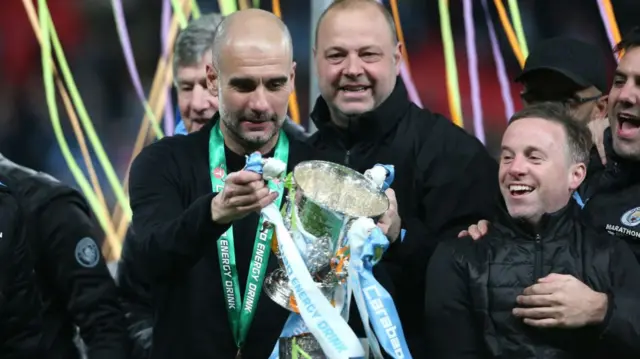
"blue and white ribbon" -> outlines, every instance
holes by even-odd
[[[388,239],[370,218],[359,218],[352,225],[348,233],[351,253],[348,277],[363,323],[372,352],[376,358],[382,358],[378,341],[385,351],[394,358],[398,359],[411,357],[395,305],[390,295],[377,281],[373,275],[372,268],[381,259],[382,255],[389,245]],[[371,332],[370,323],[372,323],[375,336]]]
[[[261,215],[274,226],[278,241],[279,252],[292,290],[304,325],[315,338],[328,357],[339,359],[359,358],[364,356],[364,350],[360,342],[338,309],[334,308],[313,280],[298,249],[285,225],[280,211],[273,203],[261,210]],[[264,160],[259,153],[252,153],[247,159],[245,170],[271,176],[274,171],[281,169],[275,158],[272,164]],[[285,325],[285,329],[294,332],[293,328],[300,327],[300,320],[293,315],[290,320],[289,326]]]
[[[180,120],[174,130],[174,135],[188,135],[188,132],[183,121],[181,120]]]

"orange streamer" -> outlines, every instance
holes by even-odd
[[[604,5],[605,12],[610,25],[614,41],[617,45],[621,40],[621,36],[617,21],[613,9],[613,7],[610,0],[602,0],[602,4]],[[622,50],[618,55],[618,59],[620,59],[624,53]]]
[[[411,73],[409,64],[409,60],[408,53],[405,42],[403,32],[400,21],[399,13],[398,4],[397,0],[391,0],[390,3],[396,31],[398,37],[398,41],[402,44],[402,56],[409,74]]]
[[[504,29],[507,36],[508,40],[519,63],[521,68],[523,68],[526,60],[519,45],[517,38],[514,31],[503,4],[501,0],[494,0],[495,5],[497,9],[500,21]]]
[[[300,113],[295,86],[292,92],[289,97],[289,110],[292,120],[297,124],[301,124],[300,119]],[[281,13],[281,8],[279,0],[272,0],[272,9],[274,14],[280,18],[282,18]]]

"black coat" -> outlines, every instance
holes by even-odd
[[[425,358],[424,325],[422,314],[424,299],[424,275],[429,258],[442,238],[451,237],[481,219],[491,218],[495,208],[494,204],[499,195],[497,184],[497,162],[491,158],[481,142],[442,116],[420,108],[410,102],[403,84],[399,78],[397,85],[387,100],[374,110],[350,122],[349,128],[345,130],[336,128],[331,121],[328,105],[320,96],[317,101],[311,116],[318,130],[309,140],[318,159],[344,164],[362,173],[378,163],[395,165],[395,179],[391,187],[396,193],[402,226],[407,232],[403,241],[398,240],[389,248],[382,263],[392,274],[397,293],[396,304],[410,350],[415,358]]]
[[[637,339],[640,332],[640,311],[635,303],[640,297],[640,267],[625,242],[612,237],[602,231],[596,231],[582,222],[578,206],[572,202],[557,213],[545,215],[537,231],[509,217],[506,213],[493,222],[487,234],[479,240],[452,238],[439,246],[430,263],[427,276],[426,311],[427,334],[425,338],[432,359],[545,358],[551,359],[570,358],[640,358],[640,344]],[[524,289],[550,273],[572,275],[594,290],[608,295],[609,306],[603,323],[576,329],[538,329],[528,326],[511,313],[516,304],[516,298]]]

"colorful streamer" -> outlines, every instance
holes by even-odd
[[[63,104],[69,116],[75,134],[77,139],[94,188],[92,192],[91,186],[83,189],[89,193],[85,196],[92,196],[98,200],[90,203],[89,204],[99,220],[99,223],[107,236],[107,242],[114,243],[117,239],[113,227],[113,223],[109,222],[108,211],[96,173],[92,163],[90,154],[85,142],[84,136],[67,91],[60,79],[52,59],[50,60],[54,77],[55,83],[60,93]],[[23,5],[38,42],[43,45],[43,38],[39,24],[38,16],[31,1],[27,0],[23,0]],[[78,169],[76,160],[72,157],[65,157],[65,161],[72,161]],[[84,178],[82,171],[78,174]],[[71,173],[76,175],[79,173]]]
[[[168,58],[172,49],[168,47],[167,40],[171,17],[171,10],[172,6],[178,8],[178,12],[174,11],[174,16],[176,16],[180,25],[180,14],[184,19],[184,15],[181,4],[176,5],[176,1],[172,0],[164,0],[161,16],[161,56]],[[169,85],[166,90],[167,101],[165,102],[164,111],[164,122],[163,122],[165,134],[172,136],[174,132],[175,120],[173,113],[173,105],[171,99],[171,88]],[[172,63],[170,65],[172,69],[168,71],[173,71]]]
[[[621,37],[620,32],[610,0],[598,0],[598,6],[601,17],[612,49],[621,41]],[[621,51],[615,58],[617,62],[623,54]]]
[[[501,0],[494,0],[495,5],[502,25],[504,29],[508,40],[519,63],[521,68],[524,68],[525,59],[514,31],[503,4]]]
[[[398,35],[398,39],[402,45],[403,49],[403,57],[404,61],[401,62],[400,67],[400,75],[407,90],[410,101],[411,101],[419,107],[422,108],[423,106],[416,87],[412,79],[408,65],[408,55],[405,43],[403,37],[403,32],[401,26],[399,15],[399,11],[397,1],[392,1],[391,3],[392,13],[396,14],[394,17],[394,21]],[[376,0],[381,4],[383,4],[382,0]]]
[[[122,48],[129,74],[133,85],[139,100],[142,104],[145,112],[149,117],[158,139],[164,136],[157,120],[153,114],[144,94],[139,74],[136,66],[128,30],[124,14],[122,0],[111,0],[112,8],[120,43]]]
[[[294,88],[289,97],[289,110],[291,119],[297,124],[301,124],[300,112],[297,98],[297,94],[295,88],[295,83]],[[273,13],[281,19],[282,19],[281,8],[279,0],[272,0],[272,7]]]
[[[482,4],[485,15],[487,27],[489,32],[489,36],[498,79],[500,85],[501,93],[505,109],[505,116],[507,123],[515,111],[513,99],[511,95],[510,80],[508,76],[500,47],[496,34],[494,24],[492,20],[488,5],[487,0],[482,0]]]
[[[525,34],[521,19],[521,16],[518,4],[518,0],[508,0],[508,4],[511,15],[513,26],[515,30],[516,36],[523,56],[525,60],[528,56],[528,48]]]
[[[87,134],[98,159],[113,190],[119,204],[123,206],[125,215],[130,219],[132,214],[128,204],[128,199],[124,192],[117,175],[108,157],[91,121],[85,106],[73,78],[52,20],[53,19],[49,18],[51,35],[53,42],[53,46],[64,79],[83,126]]]
[[[199,0],[191,0],[191,15],[193,19],[198,19],[201,15],[201,11],[197,2]]]
[[[220,12],[222,16],[227,16],[234,12],[238,11],[238,8],[235,0],[218,0]]]
[[[441,29],[444,52],[446,73],[447,91],[449,103],[450,113],[453,123],[460,127],[464,128],[461,105],[457,67],[455,55],[455,51],[451,26],[451,22],[448,5],[448,0],[438,0]]]
[[[55,94],[54,81],[54,74],[51,44],[51,35],[53,34],[55,43],[55,30],[52,25],[52,20],[47,5],[46,0],[38,0],[38,4],[39,22],[42,33],[42,57],[43,79],[47,105],[49,110],[54,133],[59,144],[64,157],[71,171],[92,208],[100,208],[99,201],[91,189],[90,185],[74,159],[63,132],[58,112]],[[109,223],[103,223],[107,220],[107,216],[97,216],[98,220],[100,221],[103,228],[110,228]],[[117,246],[120,243],[113,243]],[[29,1],[25,0],[25,5]]]
[[[478,64],[478,59],[476,46],[475,25],[473,14],[473,5],[472,0],[463,0],[463,11],[466,45],[466,49],[468,60],[468,69],[469,75],[471,100],[473,116],[474,132],[475,136],[484,144],[486,141],[483,120],[483,114],[481,98],[480,84]]]

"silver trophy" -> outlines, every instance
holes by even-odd
[[[349,250],[346,236],[352,222],[359,217],[367,217],[377,219],[389,208],[389,200],[374,181],[360,173],[344,166],[324,161],[307,161],[299,164],[294,168],[289,191],[283,211],[283,219],[312,277],[331,304],[336,302],[336,289],[346,282],[347,270],[349,263]],[[280,260],[280,267],[265,278],[264,291],[274,302],[291,311],[299,313],[277,246],[273,245],[273,251]],[[306,350],[315,351],[320,347],[306,336],[298,337],[300,344],[305,343]],[[281,338],[281,348],[286,347],[288,342],[297,338]],[[281,359],[287,358],[291,353],[281,353]],[[343,312],[343,317],[349,314]]]

